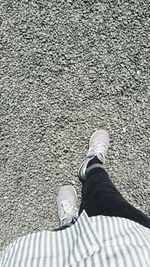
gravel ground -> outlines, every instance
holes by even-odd
[[[150,213],[150,202],[149,193],[150,180],[148,176],[148,152],[149,135],[148,122],[150,111],[148,102],[150,89],[149,72],[149,43],[148,36],[149,26],[148,0],[119,1],[65,0],[33,0],[13,1],[1,0],[1,11],[1,80],[0,84],[1,94],[1,158],[0,181],[0,248],[4,248],[10,242],[20,235],[43,229],[53,229],[58,223],[56,204],[56,197],[58,189],[63,183],[73,180],[80,197],[81,187],[77,177],[78,168],[86,153],[90,136],[95,129],[103,127],[109,131],[111,136],[111,147],[109,151],[106,166],[116,186],[131,203],[148,214]]]

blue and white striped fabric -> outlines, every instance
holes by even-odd
[[[130,220],[124,218],[103,216],[98,216],[89,218],[84,210],[76,223],[72,226],[64,230],[55,232],[51,231],[45,231],[29,234],[19,238],[7,247],[0,255],[0,267],[66,267],[70,266],[89,267],[150,267],[150,230],[143,226]]]

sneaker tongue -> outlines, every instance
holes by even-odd
[[[64,221],[64,224],[68,224],[72,222],[73,218],[72,216],[68,216]]]
[[[98,149],[96,150],[91,149],[93,150],[89,151],[88,155],[87,153],[87,158],[90,160],[94,159],[95,155],[99,160],[100,161],[103,163],[105,162],[105,158],[104,154],[98,151]]]
[[[102,163],[106,162],[105,161],[105,156],[104,155],[100,153],[100,154],[97,155],[97,157],[100,161]]]
[[[60,220],[60,226],[65,226],[63,225],[69,224],[73,221],[74,217],[70,215],[71,216],[68,216],[62,220]]]

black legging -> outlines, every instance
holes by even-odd
[[[116,188],[110,179],[107,173],[101,166],[99,160],[95,157],[91,162],[88,167],[93,168],[89,172],[87,167],[87,173],[85,181],[83,182],[82,191],[82,199],[79,213],[85,210],[89,217],[98,215],[113,216],[126,218],[134,221],[146,227],[150,228],[150,218],[127,202]],[[68,226],[64,226],[58,229],[60,230],[64,229]]]

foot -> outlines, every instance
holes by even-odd
[[[63,185],[59,190],[57,200],[58,210],[58,214],[60,223],[60,227],[70,223],[77,220],[78,216],[77,199],[77,194],[75,188],[71,185]]]
[[[85,159],[81,166],[79,170],[79,177],[81,181],[84,181],[86,178],[86,171],[89,161],[95,157],[96,156],[102,165],[103,163],[104,165],[109,145],[109,135],[107,131],[101,129],[94,132],[94,133],[91,137],[89,143],[89,149]]]

